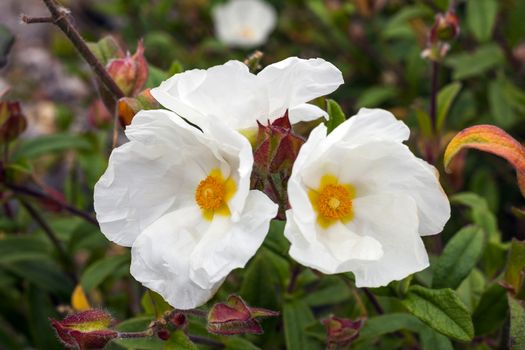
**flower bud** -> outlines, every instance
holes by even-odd
[[[359,336],[359,332],[364,323],[364,319],[358,319],[355,321],[348,319],[332,316],[328,318],[321,321],[326,327],[327,336],[328,348],[336,347],[338,346],[345,347],[349,346],[352,342],[354,340]]]
[[[4,143],[12,141],[18,137],[25,130],[27,126],[27,122],[24,116],[21,111],[20,104],[17,102],[9,102],[0,102],[0,143]]]
[[[142,110],[158,109],[160,106],[150,93],[150,89],[142,91],[136,98],[127,97],[123,98],[118,101],[117,110],[118,116],[121,124],[125,126],[126,125],[130,125],[132,120],[136,113]]]
[[[68,316],[61,321],[50,319],[52,325],[55,329],[58,337],[66,347],[85,349],[101,349],[105,347],[107,343],[118,336],[118,332],[107,328],[113,323],[112,315],[102,310],[89,310]]]
[[[452,11],[448,11],[445,15],[440,13],[436,15],[435,22],[431,30],[430,35],[430,42],[435,43],[439,41],[443,41],[447,42],[455,39],[459,36],[460,32],[460,21],[458,16]]]
[[[127,55],[123,58],[114,59],[108,62],[107,71],[121,89],[126,96],[134,96],[140,92],[146,83],[148,75],[148,67],[144,55],[144,49],[141,41],[139,41],[136,53],[133,56]]]
[[[258,122],[258,131],[257,140],[254,149],[254,168],[252,174],[252,187],[261,190],[280,206],[278,217],[284,219],[284,211],[289,207],[286,196],[285,191],[288,180],[291,174],[293,164],[301,147],[304,142],[303,138],[293,133],[292,127],[288,115],[287,111],[284,116],[265,126]]]
[[[168,330],[164,329],[160,329],[157,331],[157,335],[160,339],[165,341],[169,339],[171,334],[170,333]]]
[[[210,311],[208,315],[208,331],[213,334],[224,335],[247,334],[262,334],[263,330],[257,319],[263,317],[273,317],[278,315],[278,312],[260,308],[250,308],[239,296],[231,295],[228,299],[226,303],[215,304]]]

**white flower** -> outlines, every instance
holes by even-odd
[[[261,192],[249,190],[253,158],[249,142],[238,133],[218,123],[214,123],[213,128],[202,126],[204,133],[186,123],[172,112],[161,110],[140,112],[134,118],[132,123],[125,131],[130,141],[116,149],[111,154],[108,168],[95,187],[95,208],[102,232],[113,242],[126,246],[132,246],[131,274],[147,287],[159,293],[175,308],[188,309],[201,305],[211,298],[228,274],[235,268],[243,267],[261,245],[268,230],[270,220],[276,215],[277,206]]]
[[[177,74],[165,81],[158,87],[151,90],[151,94],[164,106],[197,125],[216,120],[222,120],[228,127],[238,130],[256,127],[256,120],[266,123],[282,116],[288,108],[291,122],[307,121],[326,116],[326,112],[316,106],[305,102],[330,93],[343,83],[342,74],[334,65],[319,58],[306,60],[291,57],[268,66],[256,75],[250,73],[246,65],[238,61],[230,61],[223,65],[212,67],[207,70],[192,70]]]
[[[216,6],[213,10],[212,14],[214,22],[216,34],[219,40],[226,45],[234,47],[249,48],[259,46],[265,43],[269,35],[275,27],[277,18],[276,13],[273,7],[265,2],[260,0],[231,0],[224,4]]]
[[[378,109],[362,109],[358,114],[343,123],[327,136],[325,126],[321,125],[312,131],[308,140],[302,147],[294,165],[288,187],[288,192],[291,209],[287,211],[285,235],[291,243],[290,254],[297,262],[328,274],[353,271],[357,287],[376,287],[386,285],[393,280],[399,280],[428,266],[428,257],[420,235],[429,235],[441,232],[450,215],[450,204],[439,183],[437,170],[424,161],[415,157],[402,142],[409,138],[409,129],[403,122],[397,121],[391,113]]]

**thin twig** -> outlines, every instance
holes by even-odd
[[[195,343],[204,345],[209,346],[215,348],[221,349],[225,348],[224,344],[221,343],[212,339],[199,336],[197,336],[189,335],[190,340]]]
[[[287,293],[291,293],[294,291],[297,281],[297,279],[301,271],[301,270],[300,266],[296,264],[293,268],[292,271],[289,284],[288,283]]]
[[[383,309],[379,303],[377,299],[368,289],[369,288],[361,288],[371,303],[378,314],[384,314],[384,310]]]
[[[22,22],[27,23],[25,24],[42,23],[53,23],[54,21],[52,17],[30,17],[26,15],[22,15],[21,18]]]
[[[116,100],[124,97],[124,94],[100,62],[91,51],[71,21],[68,10],[57,5],[54,0],[42,0],[51,13],[52,22],[61,29],[78,51],[79,53],[91,67],[103,84]],[[27,23],[42,23],[42,21],[34,21],[34,19],[25,16],[21,18]]]
[[[13,191],[18,194],[25,195],[48,201],[58,206],[62,209],[74,215],[78,216],[82,218],[88,222],[98,227],[98,223],[96,219],[90,214],[80,209],[76,208],[72,206],[43,193],[26,187],[12,184],[6,184],[7,187]]]
[[[18,198],[20,202],[34,220],[43,230],[46,235],[50,240],[55,247],[65,263],[71,268],[73,272],[71,276],[76,285],[78,283],[78,279],[75,272],[74,263],[73,259],[69,255],[66,251],[61,242],[54,231],[36,209],[28,202],[21,198]]]
[[[437,104],[438,84],[439,62],[435,61],[432,61],[431,91],[430,102],[430,115],[432,126],[432,130],[434,134],[437,132]]]

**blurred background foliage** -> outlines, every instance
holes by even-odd
[[[1,195],[3,207],[0,222],[0,349],[61,349],[47,317],[60,318],[60,313],[75,306],[74,286],[81,284],[91,305],[103,307],[123,322],[116,327],[122,330],[142,330],[166,305],[155,295],[147,293],[129,274],[129,250],[109,243],[93,221],[77,215],[60,203],[92,213],[93,186],[105,169],[111,148],[112,118],[100,103],[93,75],[61,31],[48,24],[21,25],[19,18],[21,12],[36,16],[47,14],[40,1],[3,1],[0,5],[0,62],[7,63],[0,78],[0,91],[10,86],[9,99],[20,101],[29,126],[17,141],[2,145],[10,161],[3,161]],[[442,169],[442,148],[456,132],[471,125],[487,123],[502,127],[518,140],[525,140],[525,0],[459,0],[457,12],[461,22],[461,35],[452,45],[439,71],[438,135],[432,134],[428,114],[431,89],[431,63],[421,57],[436,13],[448,10],[448,0],[423,1],[395,0],[268,0],[278,12],[278,25],[266,44],[258,49],[264,52],[263,66],[291,56],[321,57],[335,64],[344,74],[345,84],[332,95],[349,117],[361,107],[381,107],[391,111],[411,127],[410,149]],[[509,335],[506,290],[495,282],[505,268],[510,239],[525,239],[525,222],[519,208],[524,205],[511,167],[497,157],[472,151],[449,175],[441,174],[442,183],[454,204],[452,218],[441,237],[426,242],[434,256],[432,266],[413,277],[416,284],[452,288],[472,314],[476,337],[472,342],[453,342],[406,312],[403,302],[410,280],[374,290],[386,314],[379,316],[362,292],[353,287],[352,276],[320,276],[310,270],[298,270],[287,254],[288,244],[282,236],[282,223],[275,221],[263,247],[244,270],[234,272],[213,300],[223,300],[231,293],[238,293],[251,305],[282,311],[282,318],[263,321],[264,336],[217,338],[227,349],[322,349],[327,337],[318,320],[332,313],[352,319],[367,313],[370,317],[352,348],[473,349],[504,348]],[[69,7],[84,38],[93,42],[111,33],[132,53],[142,37],[149,68],[147,87],[153,87],[171,75],[187,69],[205,68],[233,59],[243,60],[254,51],[228,48],[215,39],[210,9],[221,0],[88,0],[62,2]],[[443,260],[442,248],[458,236],[475,257],[463,263],[471,266],[452,283],[444,277],[455,265]],[[120,341],[110,344],[111,349],[157,349],[167,345],[158,340]],[[201,320],[192,319],[189,333],[209,337]],[[467,224],[475,224],[482,230],[456,233]],[[290,286],[290,270],[300,274],[295,285]],[[7,55],[13,36],[16,43]],[[429,143],[435,149],[428,154]],[[314,101],[324,107],[324,100]]]

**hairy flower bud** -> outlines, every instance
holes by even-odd
[[[21,111],[20,104],[17,102],[0,102],[0,143],[10,142],[17,138],[27,127],[27,122],[24,116]]]
[[[213,334],[224,335],[247,334],[262,334],[263,330],[257,318],[266,317],[273,317],[278,315],[278,312],[260,308],[250,308],[239,296],[231,295],[228,299],[226,303],[215,304],[210,311],[208,315],[208,331]]]
[[[458,16],[452,11],[448,11],[445,15],[440,13],[436,15],[435,22],[431,30],[430,35],[430,42],[435,43],[438,41],[451,41],[455,39],[459,36],[460,32],[460,21]]]
[[[114,322],[111,315],[105,311],[101,310],[89,310],[68,316],[61,321],[50,319],[52,325],[55,329],[58,337],[64,345],[71,348],[88,349],[101,349],[105,347],[107,343],[118,336],[118,332],[107,328]]]
[[[355,321],[348,319],[332,316],[321,321],[326,327],[328,348],[338,347],[336,346],[346,347],[350,345],[352,341],[356,339],[359,335],[359,332],[364,323],[364,319],[358,319]]]
[[[141,41],[139,41],[136,52],[132,57],[128,54],[124,57],[111,60],[108,64],[107,71],[124,93],[127,96],[134,96],[140,92],[146,83],[148,75],[148,67],[144,55],[144,49]]]

